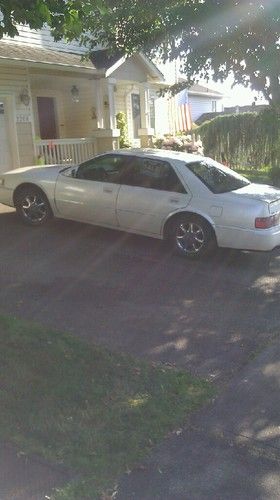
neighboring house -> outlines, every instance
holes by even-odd
[[[0,171],[36,163],[66,163],[83,161],[95,153],[117,148],[119,144],[119,131],[116,127],[116,114],[121,110],[127,115],[129,140],[133,146],[148,146],[157,126],[161,120],[160,115],[156,116],[157,91],[164,80],[163,75],[153,63],[140,53],[129,58],[119,57],[109,58],[107,50],[97,50],[90,60],[80,58],[85,51],[78,43],[54,42],[47,28],[37,32],[22,25],[19,29],[19,35],[13,39],[7,38],[0,41]]]
[[[192,121],[196,123],[200,116],[205,113],[215,112],[219,112],[223,111],[223,105],[222,101],[224,97],[222,93],[218,92],[207,87],[199,84],[194,84],[188,91],[190,109],[191,113]]]
[[[200,118],[196,121],[197,125],[200,125],[206,121],[208,121],[219,116],[231,114],[236,114],[248,112],[259,112],[267,108],[269,104],[264,104],[258,105],[254,104],[252,105],[239,106],[229,107],[225,107],[223,111],[212,113],[205,113],[199,117]]]

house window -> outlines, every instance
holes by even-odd
[[[138,131],[140,127],[141,129],[141,120],[140,99],[140,95],[132,92],[131,97],[132,112],[133,126],[133,134],[134,138],[138,138]]]
[[[155,100],[156,99],[152,98],[150,100],[150,127],[154,129],[155,129]]]
[[[212,102],[212,112],[216,112],[217,110],[217,102],[218,101],[214,100]]]

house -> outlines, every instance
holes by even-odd
[[[0,172],[13,168],[40,163],[76,163],[84,160],[96,153],[118,148],[120,131],[116,128],[116,114],[122,110],[127,116],[129,140],[133,146],[148,146],[155,131],[157,119],[155,115],[157,92],[164,80],[163,75],[155,65],[141,53],[128,58],[120,56],[110,57],[107,50],[97,50],[91,59],[80,59],[85,50],[76,42],[68,43],[64,41],[54,42],[48,28],[35,31],[26,26],[19,26],[19,35],[12,39],[7,37],[0,41]]]
[[[194,84],[188,91],[189,103],[193,122],[197,122],[197,121],[202,114],[212,112],[219,112],[223,111],[223,94],[217,91],[211,89],[205,86],[198,84]]]
[[[197,125],[201,125],[203,123],[219,116],[227,115],[232,114],[236,114],[250,112],[258,112],[262,111],[268,107],[268,104],[258,104],[253,103],[252,105],[236,106],[230,107],[226,107],[221,111],[206,113],[202,114],[196,122]]]

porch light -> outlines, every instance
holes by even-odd
[[[76,85],[73,85],[71,89],[71,94],[73,102],[74,102],[78,103],[79,101],[79,90]]]
[[[25,87],[21,92],[19,96],[19,98],[20,102],[27,106],[30,104],[30,96],[27,89]]]

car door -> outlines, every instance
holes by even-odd
[[[117,215],[119,222],[121,228],[141,233],[152,234],[160,236],[162,231],[162,227],[168,215],[175,212],[179,209],[187,206],[191,199],[191,194],[183,185],[173,167],[169,162],[156,159],[137,157],[130,157],[121,180],[122,185],[119,191],[117,202]]]
[[[116,214],[116,202],[120,186],[120,175],[124,164],[125,158],[121,155],[110,154],[94,158],[83,163],[77,168],[67,169],[58,176],[55,192],[55,201],[57,209],[61,217],[102,225],[113,226],[118,226],[118,220]]]

